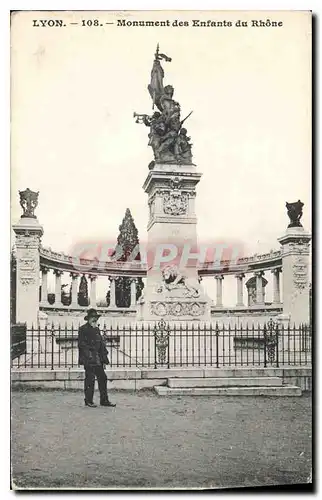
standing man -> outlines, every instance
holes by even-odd
[[[85,380],[84,384],[85,400],[85,405],[92,408],[98,406],[93,403],[95,377],[97,378],[100,395],[100,405],[114,407],[117,405],[111,403],[108,398],[107,389],[107,377],[104,370],[104,365],[109,364],[108,353],[97,325],[98,318],[100,317],[95,309],[89,309],[87,314],[84,318],[87,322],[79,328],[78,340],[79,358],[79,364],[84,365],[85,371]]]

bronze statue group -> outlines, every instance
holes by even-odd
[[[148,145],[153,148],[155,162],[160,163],[192,164],[192,156],[190,138],[187,134],[187,130],[181,126],[192,113],[191,111],[185,119],[181,120],[180,115],[181,111],[180,104],[173,99],[174,89],[170,84],[163,87],[164,72],[160,62],[161,58],[169,62],[172,59],[164,54],[160,54],[158,45],[151,73],[151,83],[147,86],[153,102],[153,109],[156,105],[159,111],[155,111],[152,116],[134,113],[137,123],[143,123],[150,128],[149,139]]]

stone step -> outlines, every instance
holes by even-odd
[[[271,386],[245,387],[238,387],[234,386],[230,387],[205,387],[183,388],[174,388],[163,386],[155,386],[154,389],[159,396],[301,396],[302,392],[300,388],[296,386],[286,385],[288,386]]]
[[[217,378],[168,378],[168,387],[173,388],[184,388],[207,387],[234,387],[247,386],[251,387],[256,386],[256,387],[261,386],[261,387],[268,386],[282,386],[283,382],[282,378],[276,377],[253,377],[245,378],[247,377],[235,378],[237,377],[227,378],[228,377],[220,378],[216,377]]]

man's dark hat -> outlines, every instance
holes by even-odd
[[[92,308],[87,311],[87,314],[84,319],[86,320],[90,320],[88,319],[95,317],[98,319],[101,315],[95,310],[97,309]]]

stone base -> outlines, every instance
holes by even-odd
[[[209,387],[181,388],[171,388],[163,386],[156,386],[154,389],[159,396],[274,396],[272,397],[281,396],[302,396],[301,387],[288,385],[287,386],[267,387],[268,386],[260,387],[217,387],[213,388]]]
[[[162,369],[144,368],[116,368],[110,367],[106,372],[109,382],[108,389],[139,390],[164,385],[171,379],[173,385],[175,378],[187,381],[188,377],[192,382],[192,386],[194,378],[201,378],[207,380],[207,378],[224,378],[228,380],[235,380],[244,377],[245,379],[259,377],[263,379],[269,377],[279,377],[283,380],[283,384],[296,385],[303,391],[312,391],[312,366],[293,367],[273,368],[244,367],[235,368],[209,368],[195,367]],[[29,388],[61,389],[69,390],[76,389],[83,390],[85,373],[83,368],[46,370],[30,369],[11,369],[11,378],[12,388]],[[226,386],[232,384],[227,381]],[[246,381],[243,385],[248,386]],[[205,381],[206,386],[210,385]]]
[[[169,294],[154,294],[142,300],[138,307],[138,312],[137,319],[140,321],[159,321],[163,319],[170,322],[177,321],[181,322],[202,321],[211,321],[211,300],[203,294],[196,298],[190,297],[184,297],[179,294],[172,296],[170,292]]]

